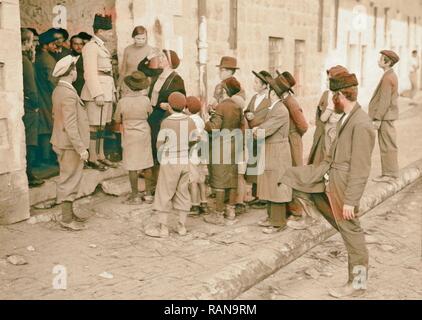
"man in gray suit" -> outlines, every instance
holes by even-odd
[[[57,185],[57,203],[62,204],[62,217],[61,226],[68,230],[77,231],[85,229],[81,219],[76,216],[73,211],[73,203],[77,196],[82,179],[84,163],[89,157],[88,149],[90,136],[88,116],[86,109],[76,90],[72,84],[77,79],[76,63],[78,58],[69,55],[58,62],[52,75],[60,80],[53,93],[52,99],[53,103],[53,115],[54,123],[51,141],[53,148],[57,155],[60,168],[60,176]]]

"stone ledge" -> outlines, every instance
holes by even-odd
[[[237,261],[222,269],[218,272],[199,282],[199,284],[176,299],[191,299],[209,300],[232,300],[258,283],[267,278],[305,253],[322,242],[333,236],[337,232],[326,222],[324,221],[313,226],[306,230],[293,232],[287,237],[282,234],[276,237],[269,238],[268,242],[263,245],[251,255]],[[377,206],[390,197],[399,192],[422,176],[422,159],[401,170],[399,179],[394,183],[384,183],[378,184],[366,191],[361,203],[361,210],[363,215]]]
[[[104,172],[100,172],[95,170],[87,169],[89,170],[84,170],[84,174],[79,195],[80,198],[93,194],[98,186],[105,181],[112,179],[119,178],[127,175],[126,171],[120,168],[116,169],[110,169]],[[58,177],[46,181],[44,185],[38,188],[34,188],[30,189],[29,194],[30,202],[30,206],[32,206],[48,201],[56,199],[56,182]]]

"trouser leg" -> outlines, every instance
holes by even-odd
[[[394,121],[382,121],[381,127],[378,132],[379,144],[381,156],[382,172],[382,176],[389,176],[397,178],[399,173],[398,158],[398,148],[396,139],[396,130],[394,126]]]
[[[73,208],[72,210],[73,203],[69,201],[64,201],[61,206],[62,210],[62,222],[65,223],[71,223],[73,219]]]
[[[235,204],[243,204],[244,202],[245,197],[246,193],[246,182],[244,176],[245,175],[238,175],[238,187],[236,191],[236,195]]]
[[[324,217],[341,235],[345,244],[348,254],[348,268],[349,282],[353,282],[355,275],[358,277],[367,276],[369,258],[364,236],[364,233],[357,218],[350,221],[344,220],[336,220],[331,209],[328,198],[325,194],[313,194],[312,198],[315,204]]]
[[[223,189],[215,189],[216,198],[215,199],[216,207],[216,211],[220,213],[223,212],[224,212],[225,206],[225,197],[226,191]]]
[[[39,144],[41,153],[41,157],[42,161],[48,163],[52,158],[52,147],[50,142],[51,136],[52,135],[47,134],[43,134],[39,136]]]
[[[207,187],[205,183],[199,183],[200,196],[200,200],[201,204],[206,204],[208,202],[207,197]]]
[[[56,150],[58,157],[60,170],[60,174],[57,185],[57,202],[61,203],[65,201],[69,201],[73,202],[77,196],[83,176],[83,162],[80,158],[80,155],[76,151],[72,150]]]
[[[271,202],[267,205],[269,205],[270,223],[273,227],[276,227],[280,228],[285,227],[287,223],[286,210],[286,203],[279,203]]]
[[[32,172],[36,159],[36,146],[27,146],[26,150],[27,150],[26,158],[27,160],[27,166],[26,170],[28,177],[32,176]]]

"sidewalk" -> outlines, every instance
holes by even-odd
[[[53,221],[33,225],[26,222],[15,225],[0,227],[0,299],[166,299],[190,297],[194,298],[219,297],[233,298],[273,272],[272,265],[282,265],[282,259],[276,254],[281,253],[286,256],[294,256],[308,250],[331,235],[333,231],[323,223],[306,232],[288,230],[277,235],[265,236],[255,224],[267,215],[265,210],[255,210],[241,216],[237,224],[225,227],[209,226],[198,218],[188,220],[189,235],[181,239],[173,233],[168,241],[151,239],[143,235],[143,227],[151,217],[151,206],[129,207],[121,204],[122,198],[98,194],[78,201],[78,210],[94,215],[89,222],[89,230],[79,233],[64,233]],[[422,158],[422,108],[414,107],[403,113],[397,124],[400,153],[400,164],[402,168]],[[56,265],[65,266],[67,271],[67,290],[53,290],[52,283],[54,278],[53,269]],[[23,255],[28,264],[21,266],[13,266],[4,259],[11,254]],[[372,176],[378,175],[380,171],[378,147],[375,147]],[[256,275],[251,264],[249,273],[242,271],[249,266],[248,261],[258,264],[264,273]],[[59,207],[48,210],[36,210],[37,214],[52,215],[58,212]],[[365,195],[370,195],[381,187],[370,182]],[[270,263],[262,263],[253,257],[275,257]]]

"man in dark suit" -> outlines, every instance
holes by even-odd
[[[398,176],[399,171],[398,158],[398,150],[396,138],[396,132],[394,122],[399,119],[398,100],[398,78],[394,71],[393,67],[400,59],[398,55],[394,52],[389,50],[383,50],[378,64],[384,70],[384,74],[373,96],[369,105],[368,113],[373,122],[375,127],[378,132],[378,137],[381,156],[382,170],[382,175],[374,179],[375,182],[390,182],[395,180]]]
[[[157,154],[157,140],[162,121],[168,116],[168,99],[171,94],[175,92],[186,94],[184,82],[180,75],[175,70],[180,64],[180,60],[176,52],[169,50],[164,50],[161,52],[155,52],[140,62],[138,70],[142,72],[151,78],[151,84],[148,96],[151,100],[153,111],[148,120],[151,127],[151,131],[153,155],[155,164],[150,173],[146,177],[146,194],[145,201],[152,204],[158,177],[159,169],[159,164]]]
[[[24,109],[25,113],[23,119],[25,127],[27,158],[27,173],[29,185],[31,187],[36,187],[44,184],[44,181],[35,177],[32,171],[36,158],[36,152],[38,145],[39,106],[37,86],[36,87],[33,65],[30,59],[33,45],[33,40],[34,34],[28,29],[21,29],[22,56],[23,68],[24,103]]]

